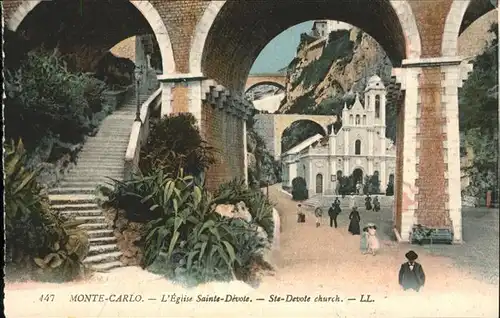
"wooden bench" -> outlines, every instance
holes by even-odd
[[[431,228],[421,227],[420,229],[416,226],[414,226],[410,235],[410,242],[413,244],[417,244],[421,245],[426,244],[453,244],[454,233],[450,229],[444,228]],[[424,234],[423,237],[417,237],[423,235],[414,235],[414,233],[418,231]]]

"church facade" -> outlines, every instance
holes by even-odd
[[[342,113],[342,127],[335,133],[333,129],[326,137],[319,134],[306,140],[282,154],[282,180],[285,188],[291,188],[291,182],[297,176],[303,177],[306,181],[310,196],[320,194],[335,194],[338,190],[338,177],[353,175],[355,179],[363,183],[365,176],[379,175],[380,185],[380,190],[384,192],[390,178],[394,178],[396,169],[396,148],[391,139],[385,137],[386,129],[386,89],[380,77],[374,75],[369,80],[364,93],[364,106],[357,95],[354,104],[349,108],[345,104]]]

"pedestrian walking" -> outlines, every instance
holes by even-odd
[[[350,222],[348,229],[349,232],[353,235],[360,235],[360,224],[359,226],[360,220],[360,216],[356,206],[354,206],[349,216]]]
[[[415,261],[418,257],[417,253],[411,250],[404,255],[408,261],[401,265],[399,273],[399,285],[405,290],[413,289],[418,292],[425,283],[425,274],[421,265]]]
[[[329,209],[328,212],[330,219],[330,227],[334,227],[332,226],[334,225],[336,229],[338,225],[337,222],[337,217],[340,212],[340,207],[335,201]]]
[[[372,209],[371,198],[369,195],[370,194],[367,194],[365,200],[365,207],[367,211]]]
[[[321,222],[322,215],[323,213],[322,214],[322,209],[319,207],[318,206],[315,210],[316,223],[316,227],[319,227]]]
[[[300,223],[305,223],[305,214],[302,209],[302,205],[300,204],[298,204],[298,213],[297,211],[298,217],[297,222]]]
[[[379,212],[380,210],[380,203],[378,199],[378,196],[375,196],[373,200],[373,208],[375,212]]]

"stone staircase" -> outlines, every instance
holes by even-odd
[[[118,249],[116,238],[111,227],[106,224],[104,215],[100,207],[97,203],[95,194],[98,186],[110,181],[107,177],[122,180],[124,173],[124,159],[129,140],[132,124],[135,118],[136,110],[136,97],[134,93],[130,98],[126,99],[122,106],[104,119],[96,136],[88,138],[78,156],[77,164],[63,179],[58,186],[49,190],[49,198],[52,209],[64,215],[85,221],[80,227],[88,231],[90,239],[90,248],[89,253],[84,263],[94,269],[100,271],[108,270],[122,265],[119,259],[122,253]],[[149,90],[140,95],[141,106],[153,92]]]

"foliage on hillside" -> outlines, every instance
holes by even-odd
[[[141,149],[141,154],[140,167],[143,172],[151,171],[153,169],[160,169],[165,173],[176,175],[182,170],[189,175],[198,176],[208,169],[211,164],[215,163],[214,148],[209,146],[205,140],[203,140],[197,127],[196,118],[190,113],[180,114],[176,114],[165,116],[157,122],[152,122],[147,142]]]
[[[466,194],[483,197],[487,190],[498,189],[498,123],[498,25],[494,24],[490,29],[496,36],[487,49],[474,60],[474,68],[468,79],[459,93],[460,128],[465,134],[466,144],[472,148],[473,156],[471,167],[466,170],[472,182],[466,190]]]
[[[249,185],[254,188],[264,187],[267,183],[274,184],[281,181],[281,164],[277,161],[276,161],[267,148],[263,138],[254,130],[254,120],[252,116],[247,122],[247,150],[249,158],[248,175],[249,181]]]
[[[82,223],[71,220],[65,220],[49,209],[48,200],[36,178],[41,169],[30,170],[26,168],[26,153],[23,144],[20,140],[16,146],[14,142],[5,145],[4,161],[5,165],[5,228],[6,242],[5,259],[7,275],[10,279],[14,278],[56,281],[65,281],[73,279],[83,274],[83,266],[82,262],[89,250],[89,239],[87,233],[75,227]]]

